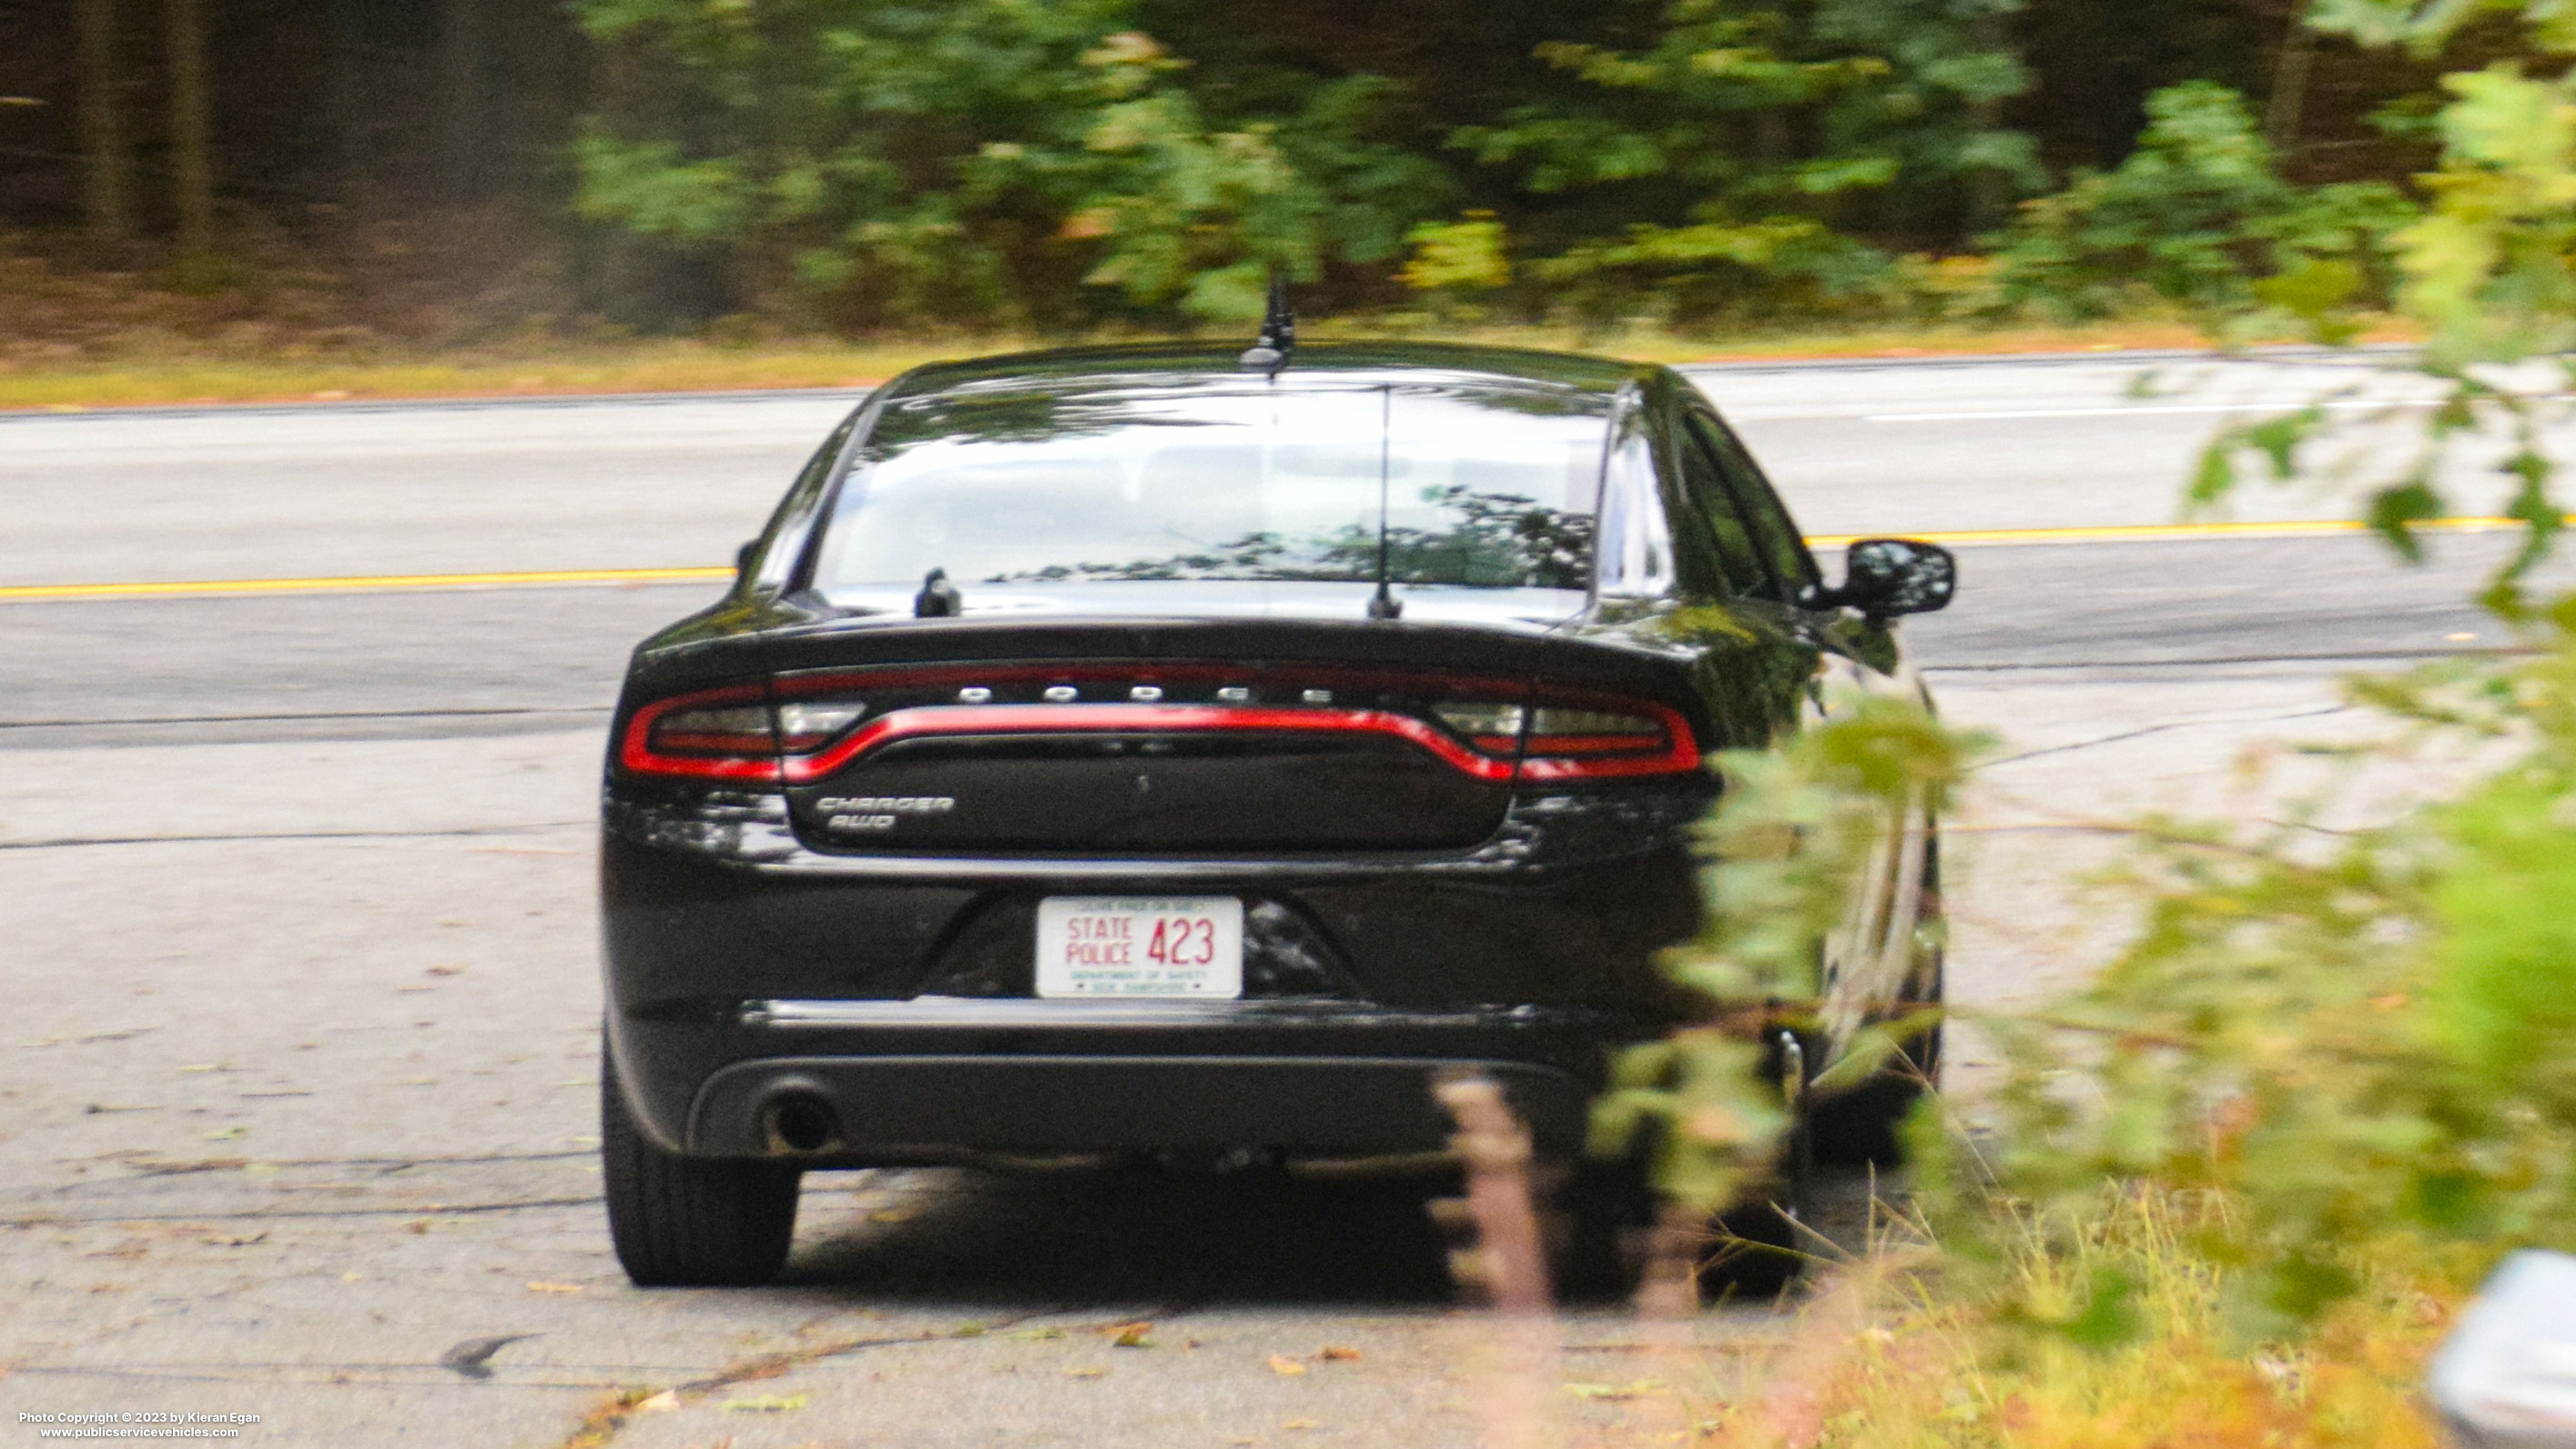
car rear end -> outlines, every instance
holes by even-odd
[[[611,740],[602,860],[612,1107],[651,1151],[704,1161],[843,1166],[1032,1151],[1235,1150],[1336,1156],[1436,1149],[1449,1130],[1429,1091],[1440,1073],[1472,1068],[1500,1081],[1547,1150],[1573,1151],[1612,1054],[1687,1013],[1654,960],[1699,914],[1687,834],[1712,790],[1699,757],[1719,743],[1689,650],[1631,633],[1569,628],[1593,607],[1590,539],[1619,373],[1568,383],[1373,370],[1287,387],[1209,376],[1121,378],[1095,387],[935,378],[877,399],[833,482],[789,501],[734,597],[639,649]]]
[[[1249,1147],[1327,1153],[1420,1150],[1445,1135],[1426,1088],[1436,1069],[1474,1065],[1500,1078],[1551,1145],[1571,1146],[1610,1048],[1667,1026],[1676,1008],[1652,957],[1695,923],[1684,831],[1707,799],[1690,701],[1645,660],[1581,658],[1586,646],[1441,626],[1172,623],[1118,629],[950,626],[939,662],[860,662],[869,645],[916,652],[919,634],[817,632],[768,642],[781,664],[764,677],[634,699],[622,713],[603,862],[613,1031],[630,1090],[657,1138],[688,1153],[882,1162],[981,1150]]]

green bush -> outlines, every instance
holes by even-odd
[[[1990,239],[1998,265],[1995,283],[2002,303],[2070,318],[2108,317],[2147,302],[2179,307],[2223,333],[2302,322],[2330,341],[2350,337],[2352,310],[2387,305],[2396,279],[2388,237],[2415,217],[2415,209],[2397,190],[2379,182],[2300,187],[2284,180],[2241,95],[2215,83],[2195,80],[2158,91],[2148,101],[2149,123],[2134,152],[2114,171],[2080,173],[2065,190],[2026,202],[2012,227]]]
[[[2146,826],[2132,876],[2145,906],[2140,934],[2094,983],[2037,1018],[1994,1022],[2014,1062],[2010,1083],[1995,1100],[1978,1172],[1955,1170],[1946,1184],[1950,1241],[1975,1242],[1979,1206],[1999,1194],[2073,1241],[2109,1182],[2206,1195],[2228,1206],[2192,1240],[2194,1251],[2225,1272],[2230,1314],[2248,1341],[2298,1332],[2385,1263],[2436,1261],[2470,1273],[2519,1244],[2576,1247],[2576,930],[2566,917],[2576,882],[2576,642],[2562,634],[2539,660],[2502,667],[2462,666],[2370,687],[2367,697],[2419,721],[2502,737],[2520,757],[2453,799],[2428,805],[2383,828],[2338,835],[2298,817],[2247,835]]]
[[[2019,65],[1985,30],[2014,0],[1834,0],[1807,6],[1704,0],[1568,7],[1559,0],[1423,0],[1397,21],[1289,7],[1112,0],[578,0],[573,9],[600,50],[602,84],[575,152],[583,213],[722,271],[743,307],[851,326],[957,322],[1044,330],[1237,323],[1258,315],[1270,269],[1380,305],[1403,302],[1406,287],[1457,288],[1532,321],[1560,311],[1604,321],[1865,302],[1889,289],[1891,244],[1913,236],[1956,240],[1974,228],[1960,198],[2040,185],[2028,140],[1993,121],[1991,105],[2027,84]],[[1460,243],[1490,251],[1497,264],[1454,270]],[[1437,43],[1389,44],[1396,33],[1443,36]]]

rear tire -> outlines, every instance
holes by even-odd
[[[1563,1233],[1552,1255],[1551,1270],[1558,1296],[1567,1302],[1596,1302],[1623,1299],[1635,1290],[1642,1267],[1646,1236],[1653,1229],[1659,1199],[1640,1154],[1616,1161],[1582,1158],[1572,1163],[1555,1205]]]
[[[601,1079],[601,1145],[605,1201],[615,1252],[632,1282],[642,1287],[753,1286],[771,1282],[785,1262],[792,1240],[801,1170],[793,1165],[754,1160],[694,1159],[663,1151],[640,1130],[628,1110],[613,1061],[603,1047]]]
[[[1789,1214],[1767,1200],[1731,1208],[1711,1221],[1718,1242],[1701,1269],[1702,1292],[1709,1302],[1753,1302],[1775,1300],[1801,1276],[1813,1245]]]
[[[1658,1197],[1645,1177],[1621,1164],[1592,1163],[1576,1176],[1558,1199],[1567,1232],[1551,1264],[1560,1300],[1570,1303],[1616,1301],[1637,1292],[1657,1235]],[[1767,1200],[1754,1200],[1682,1229],[1690,1266],[1703,1301],[1767,1301],[1778,1296],[1803,1273],[1809,1246],[1792,1217]]]
[[[1630,1297],[1638,1291],[1658,1249],[1682,1255],[1704,1301],[1767,1301],[1780,1295],[1803,1272],[1811,1242],[1774,1197],[1794,1198],[1799,1175],[1797,1132],[1782,1142],[1778,1169],[1784,1180],[1718,1214],[1698,1220],[1676,1204],[1669,1208],[1654,1183],[1652,1129],[1644,1129],[1629,1153],[1619,1159],[1581,1158],[1570,1164],[1552,1203],[1562,1233],[1552,1254],[1551,1271],[1561,1301],[1596,1302]]]

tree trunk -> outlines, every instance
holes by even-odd
[[[2289,30],[2277,55],[2263,128],[2265,139],[2273,151],[2276,165],[2286,165],[2296,152],[2314,50],[2314,33],[2305,26],[2303,13],[2294,10]]]
[[[1978,168],[1969,178],[1966,240],[1971,241],[1977,236],[2004,223],[2010,216],[2012,200],[2012,178],[1991,165]],[[1978,51],[2010,53],[2014,48],[2002,13],[1990,8],[1974,16],[1969,23],[1969,40]],[[1972,100],[1967,107],[1970,123],[1977,132],[1989,134],[2003,128],[2003,108],[1998,98]]]
[[[326,104],[328,109],[331,147],[331,195],[344,206],[353,202],[365,171],[367,134],[364,85],[368,56],[359,10],[362,0],[326,0]]]
[[[441,180],[449,199],[462,202],[480,199],[484,191],[485,133],[488,125],[487,104],[482,83],[487,21],[484,0],[444,0],[440,7],[439,63],[442,94]]]
[[[123,100],[124,76],[118,49],[116,0],[77,0],[79,112],[83,214],[88,229],[96,242],[112,245],[127,241],[132,234],[131,179],[132,160],[126,137]]]
[[[201,0],[166,0],[167,45],[170,80],[169,113],[173,202],[177,217],[179,250],[183,257],[202,257],[213,252],[214,214],[210,125],[210,102]]]

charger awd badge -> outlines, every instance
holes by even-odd
[[[952,812],[956,804],[953,796],[912,796],[908,797],[825,797],[817,802],[817,809],[824,815],[826,828],[835,831],[857,833],[880,833],[893,831],[903,816],[934,816]]]

